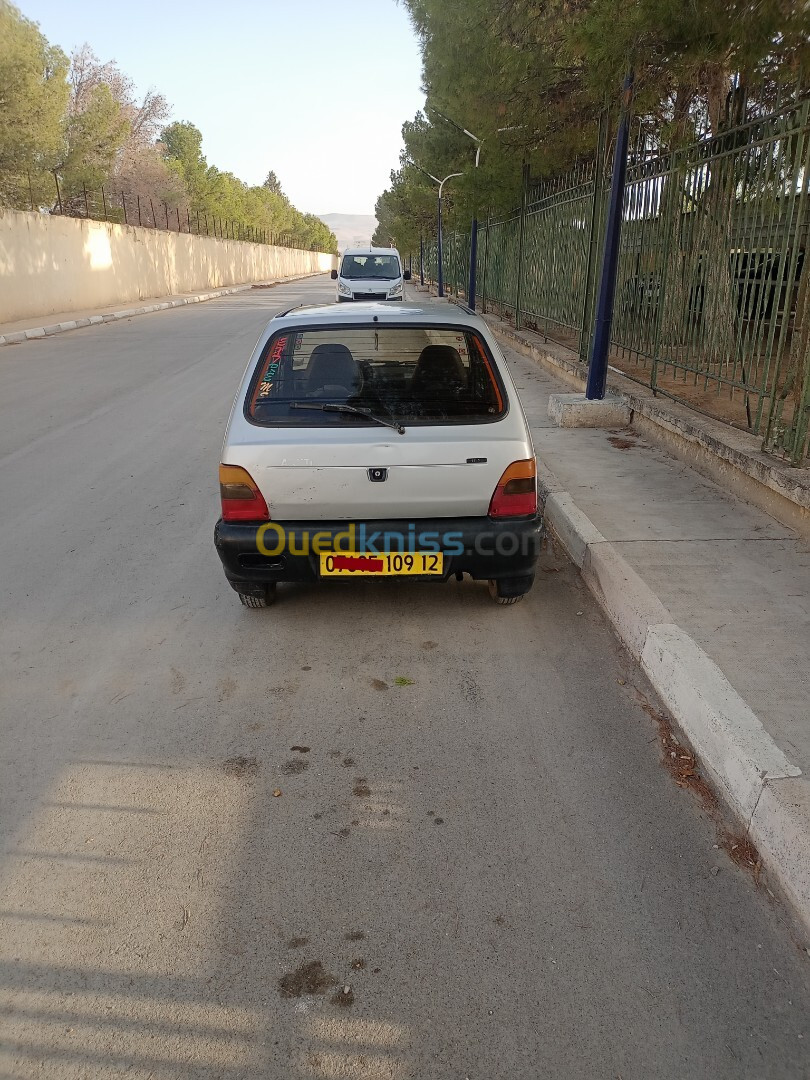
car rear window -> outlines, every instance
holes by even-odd
[[[350,280],[373,279],[390,280],[402,276],[398,257],[390,255],[370,255],[360,255],[344,256],[341,269],[341,277]]]
[[[433,425],[487,423],[501,418],[507,409],[506,392],[494,361],[483,339],[471,329],[412,325],[401,327],[379,326],[283,331],[275,335],[264,349],[245,401],[246,418],[257,424],[313,427],[371,425],[381,421],[405,425]]]

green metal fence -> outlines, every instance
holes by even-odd
[[[810,454],[810,260],[805,258],[810,227],[810,98],[667,155],[629,162],[612,333],[611,365],[661,393],[763,437],[763,447],[801,466]],[[592,167],[546,184],[527,184],[521,211],[505,219],[483,223],[479,233],[477,277],[479,307],[507,314],[519,325],[574,348],[583,363],[587,360],[607,194],[602,173]],[[469,235],[446,237],[444,274],[449,290],[465,292],[468,272]],[[428,245],[426,275],[435,281],[435,245]]]

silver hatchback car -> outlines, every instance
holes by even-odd
[[[220,481],[222,515],[215,528],[215,543],[228,580],[246,607],[264,607],[274,599],[276,583],[388,577],[443,581],[452,576],[487,580],[493,599],[512,605],[531,589],[542,536],[542,520],[538,510],[535,456],[528,425],[502,353],[485,323],[471,312],[455,306],[396,306],[380,303],[297,308],[273,318],[260,338],[234,401],[223,448]]]

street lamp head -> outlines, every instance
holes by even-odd
[[[454,173],[447,176],[441,181],[439,183],[439,199],[443,198],[442,197],[442,192],[444,184],[451,178],[459,177],[463,175],[462,173]]]
[[[442,113],[437,109],[431,105],[431,110],[442,119],[449,124],[478,143],[482,142],[483,140]]]
[[[411,159],[406,159],[406,162],[428,177],[436,183],[439,184],[442,182],[437,178],[424,169]]]
[[[410,159],[406,159],[410,164],[439,185],[439,197],[441,197],[441,191],[444,184],[449,179],[463,175],[462,173],[456,173],[450,174],[443,179],[440,179],[427,171]]]

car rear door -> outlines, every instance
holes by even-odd
[[[388,337],[382,315],[372,308],[374,323],[340,329],[340,323],[291,335],[281,328],[266,346],[252,382],[247,375],[230,420],[223,461],[246,468],[264,496],[274,521],[307,521],[485,517],[498,481],[510,464],[534,456],[527,424],[505,364],[497,358],[491,341],[486,349],[481,340],[475,365],[493,397],[478,399],[469,378],[464,395],[472,396],[474,417],[437,415],[437,419],[403,419],[404,433],[348,415],[318,413],[321,401],[334,410],[342,392],[344,400],[350,391],[331,382],[349,381],[346,355],[334,357],[334,349],[362,357],[378,367],[376,378],[386,379],[399,361],[419,358],[415,368],[403,362],[410,394],[415,394],[416,372],[424,361],[424,376],[450,352],[465,377],[474,370],[468,327],[401,322],[398,316]],[[311,392],[321,382],[314,379],[316,353],[326,347],[329,357],[319,357],[332,372],[323,396]],[[293,354],[292,367],[270,364],[283,347]],[[397,415],[395,402],[388,415]]]
[[[284,442],[278,439],[279,430],[265,431],[251,443],[229,447],[229,463],[241,465],[248,470],[265,497],[273,520],[362,520],[485,516],[497,482],[511,462],[529,457],[533,451],[514,416],[498,423],[458,427],[409,427],[403,436],[381,427],[356,429],[349,434],[342,428],[318,429],[298,428],[284,431]]]

